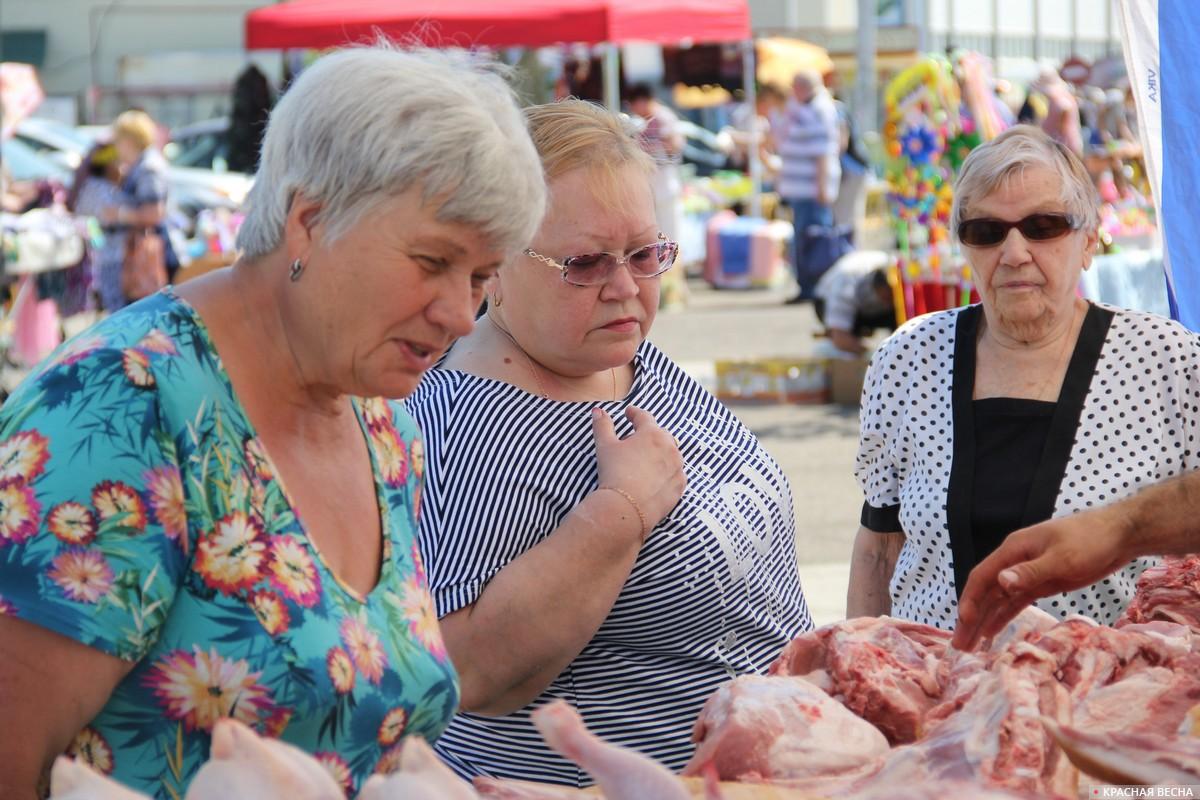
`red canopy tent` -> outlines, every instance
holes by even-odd
[[[372,41],[380,35],[399,41],[416,41],[432,46],[469,47],[539,47],[565,43],[609,43],[648,42],[661,44],[742,42],[747,99],[753,108],[755,91],[753,57],[748,0],[435,0],[293,0],[253,10],[245,16],[246,49],[322,49]],[[609,48],[604,61],[606,105],[617,108],[617,49]],[[751,147],[751,177],[756,188],[752,204],[757,214],[760,173],[756,147]]]
[[[379,33],[398,40],[417,40],[433,46],[545,46],[563,42],[618,43],[641,41],[661,43],[742,41],[751,38],[747,0],[502,0],[441,0],[435,3],[428,0],[294,0],[254,10],[246,16],[246,49],[328,48],[373,40]]]

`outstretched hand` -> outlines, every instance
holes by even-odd
[[[1125,550],[1125,537],[1122,527],[1107,508],[1048,521],[1010,534],[997,550],[973,569],[959,601],[958,619],[952,646],[962,650],[972,650],[981,641],[995,635],[1025,608],[1039,598],[1088,586],[1117,570],[1133,556]]]

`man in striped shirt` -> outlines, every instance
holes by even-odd
[[[800,292],[790,303],[810,298],[818,276],[810,274],[805,257],[805,231],[812,225],[833,225],[832,207],[836,200],[840,178],[838,121],[836,108],[819,75],[812,71],[800,71],[793,80],[793,98],[787,106],[782,134],[779,138],[779,154],[782,160],[782,168],[778,183],[780,197],[792,208],[795,233],[795,270]]]

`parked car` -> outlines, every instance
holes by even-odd
[[[68,186],[72,176],[72,170],[57,160],[39,152],[21,139],[16,137],[0,142],[0,157],[6,170],[14,181],[52,180]]]
[[[13,137],[14,141],[19,141],[32,150],[60,164],[70,173],[77,168],[83,156],[93,145],[95,138],[57,121],[35,117],[24,120],[18,125]]]
[[[164,149],[164,153],[172,164],[182,167],[210,169],[219,173],[228,172],[228,140],[227,136],[230,122],[228,117],[219,117],[182,126],[171,131],[171,140]]]
[[[169,212],[180,212],[191,222],[201,210],[208,208],[236,209],[240,207],[253,182],[250,176],[233,172],[219,173],[211,170],[170,164],[167,171]],[[11,141],[20,142],[33,152],[61,165],[67,172],[67,180],[94,143],[95,137],[56,121],[34,117],[24,120],[18,125]]]

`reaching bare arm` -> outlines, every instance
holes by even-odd
[[[831,206],[834,200],[828,196],[826,185],[828,178],[829,169],[827,160],[825,156],[818,156],[816,159],[817,172],[816,176],[817,198],[818,203],[824,206]]]
[[[996,551],[975,567],[961,597],[954,644],[961,649],[971,649],[983,639],[994,635],[1024,608],[1041,597],[1081,588],[1104,578],[1135,557],[1146,555],[1182,555],[1200,549],[1200,471],[1153,486],[1126,500],[1105,507],[1041,523],[1010,534]]]
[[[133,668],[132,664],[31,623],[10,616],[0,615],[0,737],[0,797],[13,800],[35,800],[40,779],[47,773],[55,757],[64,751],[78,732],[101,710],[119,681]]]
[[[866,352],[866,347],[861,339],[849,331],[831,328],[828,332],[831,343],[839,350],[857,355],[861,355]]]
[[[472,605],[445,616],[441,622],[446,645],[462,680],[462,710],[491,715],[509,714],[534,700],[586,646],[607,616],[626,581],[642,545],[645,531],[657,524],[679,500],[684,488],[682,460],[671,435],[657,426],[648,412],[630,409],[636,432],[624,440],[617,440],[611,420],[603,413],[593,419],[601,487],[582,501],[547,538],[499,571]]]
[[[134,227],[155,227],[161,224],[165,218],[165,203],[149,203],[134,208],[126,206],[112,206],[102,210],[101,217],[106,223],[126,225]]]
[[[905,540],[904,532],[879,533],[864,527],[860,527],[855,539],[851,561],[847,602],[847,618],[888,615],[891,611],[890,581]]]

